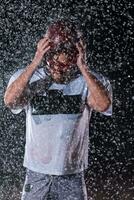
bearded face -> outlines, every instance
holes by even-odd
[[[53,79],[57,82],[64,82],[65,80],[71,78],[69,77],[72,70],[73,70],[73,66],[70,64],[69,59],[70,59],[68,55],[64,53],[59,53],[61,54],[57,54],[53,56],[53,59],[47,61],[48,67],[49,67],[49,71]]]
[[[59,21],[58,21],[53,24],[51,24],[48,28],[47,33],[46,33],[50,40],[50,44],[51,48],[49,50],[45,55],[45,63],[47,63],[47,66],[50,73],[54,80],[64,82],[64,80],[68,79],[74,67],[75,67],[76,70],[77,60],[78,51],[76,47],[77,32],[76,31],[75,27],[71,24],[67,22]]]

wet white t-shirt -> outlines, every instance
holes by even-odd
[[[77,173],[82,171],[88,168],[88,157],[89,135],[89,126],[92,109],[87,105],[86,100],[88,94],[90,97],[90,92],[87,87],[87,83],[82,75],[79,75],[78,77],[66,84],[52,83],[47,91],[35,95],[24,108],[18,108],[11,110],[14,114],[18,114],[24,109],[26,113],[26,139],[24,161],[23,165],[30,170],[46,174],[60,175],[67,174]],[[111,85],[108,79],[101,74],[91,71],[103,84],[107,88],[112,101],[112,90]],[[29,85],[41,79],[45,79],[46,75],[42,67],[41,69],[36,70],[29,82]],[[11,78],[8,84],[8,86],[24,71],[19,69]],[[112,104],[103,114],[108,116],[112,115]]]

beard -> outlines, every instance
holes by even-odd
[[[76,78],[80,75],[81,75],[81,73],[77,66],[78,65],[72,65],[65,70],[60,70],[63,68],[54,69],[54,68],[49,66],[48,64],[47,67],[45,65],[44,69],[45,73],[50,77],[51,77],[52,81],[55,82],[63,84],[61,83],[67,83]]]
[[[55,73],[54,71],[51,75],[54,82],[55,81],[57,83],[66,83],[70,81],[71,79],[71,72],[69,71],[63,72],[59,71],[61,72],[57,71]]]

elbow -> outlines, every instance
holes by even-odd
[[[95,101],[95,100],[91,95],[87,102],[89,106],[98,112],[104,112],[108,109],[112,102],[110,98],[108,97],[109,98],[105,98],[105,100],[101,101]]]
[[[9,102],[8,98],[6,93],[5,92],[4,98],[4,102],[5,106],[8,106]]]
[[[11,104],[12,106],[12,101],[11,101],[9,97],[8,99],[8,97],[5,93],[4,98],[4,102],[5,106],[11,108],[12,107]]]
[[[102,112],[108,111],[106,110],[110,107],[111,103],[112,103],[110,98],[108,98],[104,104],[100,106],[100,107],[99,111]]]
[[[13,108],[14,102],[12,98],[11,99],[11,95],[6,92],[4,96],[4,102],[5,106],[11,109]]]

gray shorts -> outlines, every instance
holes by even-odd
[[[87,192],[85,183],[84,178],[84,172],[79,173],[75,174],[65,175],[51,175],[39,173],[27,169],[25,181],[22,194],[21,200],[87,200]]]

